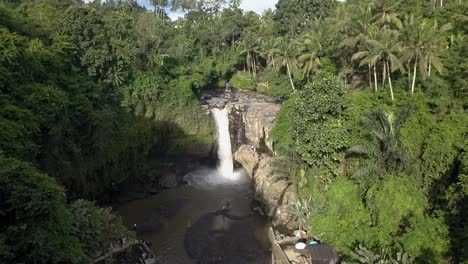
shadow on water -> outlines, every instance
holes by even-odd
[[[157,256],[158,263],[259,263],[271,263],[271,257],[267,235],[268,221],[251,210],[253,195],[253,189],[245,173],[239,181],[210,184],[210,180],[203,181],[207,185],[190,184],[173,189],[165,190],[158,194],[147,198],[126,203],[118,210],[125,224],[131,227],[135,224],[138,238],[152,243],[151,248]],[[190,174],[197,174],[197,179],[203,175],[207,177],[217,177],[212,169],[202,168]],[[229,210],[221,210],[227,203],[231,204]]]
[[[253,220],[249,219],[255,215],[251,214],[246,216],[233,216],[226,212],[220,211],[207,214],[201,218],[192,226],[187,230],[184,241],[185,247],[188,255],[198,263],[267,263],[268,256],[260,254],[266,250],[264,249],[255,236],[255,232],[250,225]]]

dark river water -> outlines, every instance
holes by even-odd
[[[162,191],[156,195],[143,199],[132,201],[122,205],[118,211],[126,225],[131,228],[136,224],[137,237],[152,243],[151,247],[157,258],[158,263],[176,264],[181,263],[230,263],[234,264],[255,263],[271,263],[271,255],[267,235],[268,221],[252,211],[253,188],[249,179],[245,174],[240,173],[238,180],[234,181],[223,180],[213,169],[201,168],[185,177],[189,184],[176,188]],[[229,203],[230,210],[221,209]]]

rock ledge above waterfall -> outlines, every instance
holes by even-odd
[[[231,137],[234,151],[243,144],[248,144],[256,148],[265,148],[266,151],[272,153],[273,149],[272,143],[270,138],[270,134],[275,124],[275,118],[280,109],[281,105],[266,95],[250,91],[241,91],[225,92],[222,90],[217,90],[209,94],[203,95],[201,99],[207,109],[217,108],[227,108],[230,115]]]

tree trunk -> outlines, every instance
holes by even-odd
[[[411,93],[414,94],[414,90],[416,77],[417,71],[417,61],[416,59],[414,66],[413,73],[413,77],[411,89]]]
[[[249,76],[251,76],[251,66],[252,64],[251,57],[249,54],[247,62],[247,67],[249,71]]]
[[[383,76],[382,85],[383,89],[385,85],[385,81],[387,76],[387,71],[386,62],[384,59],[383,64]]]
[[[368,71],[369,85],[371,86],[369,86],[372,90],[372,83],[371,70],[371,66],[372,65],[368,64]]]
[[[253,62],[253,76],[256,77],[257,71],[256,73],[257,68],[256,70],[256,65],[255,54],[252,58]]]
[[[376,67],[374,63],[373,67],[374,77],[374,82],[375,90],[377,93],[378,87],[378,83],[377,76]]]
[[[428,77],[432,76],[431,75],[431,59],[429,59],[428,62]]]
[[[292,78],[289,65],[290,64],[286,63],[288,76],[290,81],[291,86],[292,86],[293,91],[295,94],[295,88]]]
[[[393,86],[392,88],[391,78],[391,74],[390,70],[387,71],[389,80],[389,86],[391,95],[392,101],[394,101]],[[388,62],[385,62],[388,69],[391,69],[388,66]]]
[[[411,68],[410,68],[411,66],[409,62],[408,63],[406,66],[406,67],[408,70],[408,75],[407,73],[408,79],[408,86],[410,92],[411,90],[411,79],[412,81],[411,74]]]

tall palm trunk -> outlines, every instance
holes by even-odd
[[[414,65],[413,72],[413,77],[411,89],[411,93],[414,94],[415,83],[417,71],[417,60],[416,60]]]
[[[392,84],[391,79],[391,73],[390,69],[388,65],[388,64],[387,60],[385,63],[387,68],[388,68],[388,72],[387,70],[389,82],[389,87],[391,95],[392,101],[394,101],[394,96]]]
[[[252,58],[253,60],[253,76],[256,77],[257,73],[257,69],[256,64],[255,53]]]
[[[246,62],[249,73],[249,77],[251,74],[251,57],[249,52],[247,56],[247,60]]]
[[[382,85],[383,89],[385,87],[385,83],[387,75],[387,73],[386,60],[383,60],[383,66],[382,81]]]
[[[411,74],[411,68],[410,68],[411,66],[409,62],[408,63],[406,66],[406,67],[408,70],[407,74],[408,80],[408,86],[410,92],[411,90],[411,79],[412,81]]]
[[[295,89],[294,83],[293,82],[291,73],[289,63],[286,63],[287,71],[290,82],[290,84],[291,84],[294,94],[296,90]]]
[[[372,65],[368,64],[368,73],[369,83],[369,87],[372,88],[372,81],[371,66]]]
[[[373,66],[374,77],[374,81],[375,91],[379,90],[378,89],[378,85],[377,74],[375,63]]]
[[[428,62],[428,77],[432,76],[431,75],[431,68],[432,62],[431,64],[431,59],[429,59]]]

